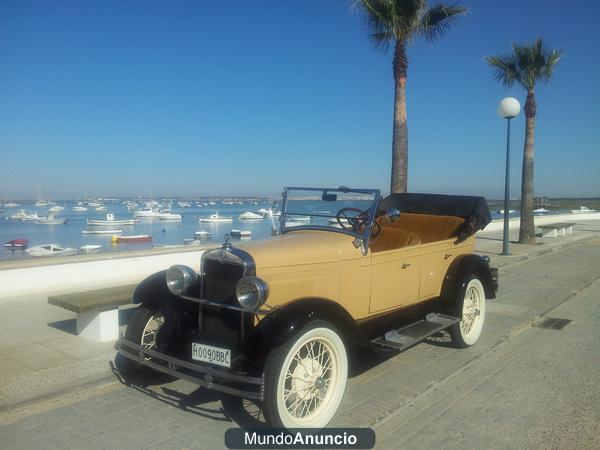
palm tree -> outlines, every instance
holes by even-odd
[[[392,144],[392,160],[391,193],[406,192],[407,188],[408,144],[408,136],[406,106],[406,87],[408,63],[406,52],[407,46],[420,36],[432,41],[443,35],[449,27],[453,19],[467,11],[466,7],[454,4],[450,6],[442,4],[429,8],[426,0],[355,0],[354,6],[358,8],[363,12],[364,20],[368,33],[376,48],[386,51],[390,45],[394,44],[393,71],[393,76],[395,84],[393,137]]]
[[[513,44],[513,53],[506,56],[490,56],[485,59],[495,70],[495,78],[509,88],[516,82],[526,89],[527,95],[524,109],[526,124],[522,172],[520,220],[519,243],[531,244],[535,243],[535,234],[533,210],[534,204],[533,177],[534,142],[535,122],[537,107],[535,97],[535,86],[538,81],[547,81],[551,78],[558,63],[564,52],[557,50],[550,50],[545,47],[540,37],[534,43],[521,45]]]

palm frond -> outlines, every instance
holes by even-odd
[[[513,85],[515,81],[524,86],[524,84],[520,74],[517,61],[511,56],[504,57],[500,56],[490,56],[485,58],[488,63],[495,69],[494,75],[497,80],[509,88]]]
[[[390,4],[389,0],[357,0],[354,4],[354,9],[360,9],[363,13],[363,21],[368,33],[376,48],[387,50],[393,38]]]
[[[457,4],[449,5],[439,4],[427,10],[420,20],[420,27],[424,35],[428,40],[432,41],[442,36],[448,29],[454,20],[468,12],[468,7],[462,6]]]
[[[428,8],[427,0],[354,0],[351,9],[361,11],[366,29],[375,46],[379,48],[387,49],[392,42],[398,41],[406,44],[421,35],[431,40],[441,36],[449,27],[453,19],[466,12],[467,8],[458,4],[449,5],[439,4],[432,8]]]
[[[533,91],[537,81],[548,81],[554,73],[554,70],[564,53],[559,50],[550,50],[545,47],[542,38],[539,38],[531,44],[512,44],[512,55],[505,57],[489,57],[485,59],[495,70],[495,78],[508,87],[512,85],[514,81],[518,81],[526,90]]]

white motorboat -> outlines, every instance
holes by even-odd
[[[39,217],[33,221],[37,224],[50,225],[60,225],[68,223],[66,218],[55,218],[53,214],[49,214],[48,217]]]
[[[36,207],[46,207],[50,205],[50,202],[45,200],[39,199],[35,204]]]
[[[84,254],[89,254],[98,253],[100,250],[102,246],[100,245],[94,245],[88,244],[90,245],[84,245],[80,247],[80,252]]]
[[[77,254],[78,250],[74,248],[68,247],[62,247],[57,244],[46,244],[32,247],[26,250],[26,253],[34,257],[64,256],[73,255]]]
[[[10,202],[4,204],[4,208],[15,208],[19,206],[20,205],[18,203]]]
[[[549,210],[542,207],[543,208],[538,208],[533,210],[534,213],[545,213],[549,212]]]
[[[54,213],[63,211],[65,209],[64,207],[59,205],[57,205],[50,207],[48,210],[49,212]]]
[[[233,229],[230,231],[230,235],[234,237],[250,237],[251,235],[251,231],[247,230],[241,230]]]
[[[233,218],[232,217],[220,216],[218,212],[218,210],[216,213],[211,215],[207,217],[200,217],[199,220],[200,223],[229,223],[233,222]]]
[[[199,230],[201,231],[196,231],[194,234],[195,239],[208,239],[211,237],[211,233],[203,230]]]
[[[117,234],[121,234],[123,230],[119,229],[110,229],[101,228],[97,229],[84,229],[81,234],[88,235],[104,235],[108,234],[112,235]]]
[[[263,215],[248,211],[239,215],[239,220],[260,220],[265,219]]]
[[[84,206],[74,206],[72,209],[72,211],[77,212],[83,212],[88,210],[88,208]]]
[[[95,208],[95,211],[99,212],[103,212],[108,210],[107,209],[105,206],[101,205]]]
[[[257,213],[258,213],[264,216],[264,215],[268,215],[269,213],[269,209],[263,208],[262,208],[257,211]]]
[[[158,217],[162,221],[181,221],[183,216],[181,214],[175,213],[161,212]]]
[[[574,214],[583,214],[594,213],[598,211],[594,209],[590,209],[584,206],[579,206],[581,207],[577,210],[571,210],[571,213]]]
[[[134,212],[134,217],[141,218],[159,218],[161,213],[157,208],[146,208],[148,209],[139,210]]]
[[[10,216],[10,218],[14,220],[27,221],[34,221],[40,218],[37,214],[37,212],[33,213],[27,211],[23,209],[19,209],[16,213]]]
[[[115,219],[113,213],[108,213],[105,220],[103,219],[87,219],[86,223],[90,226],[109,226],[116,227],[121,226],[134,225],[140,221],[136,219],[125,219],[119,220]]]

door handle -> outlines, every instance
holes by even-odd
[[[411,266],[411,264],[407,263],[402,263],[401,268],[404,269],[405,269]]]

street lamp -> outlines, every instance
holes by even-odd
[[[510,120],[518,115],[520,111],[520,104],[517,99],[510,97],[502,99],[498,107],[498,114],[503,118],[507,119],[507,136],[506,159],[505,184],[504,213],[503,247],[502,255],[506,256],[510,254],[509,251],[509,178],[510,172],[509,168],[510,156]]]

